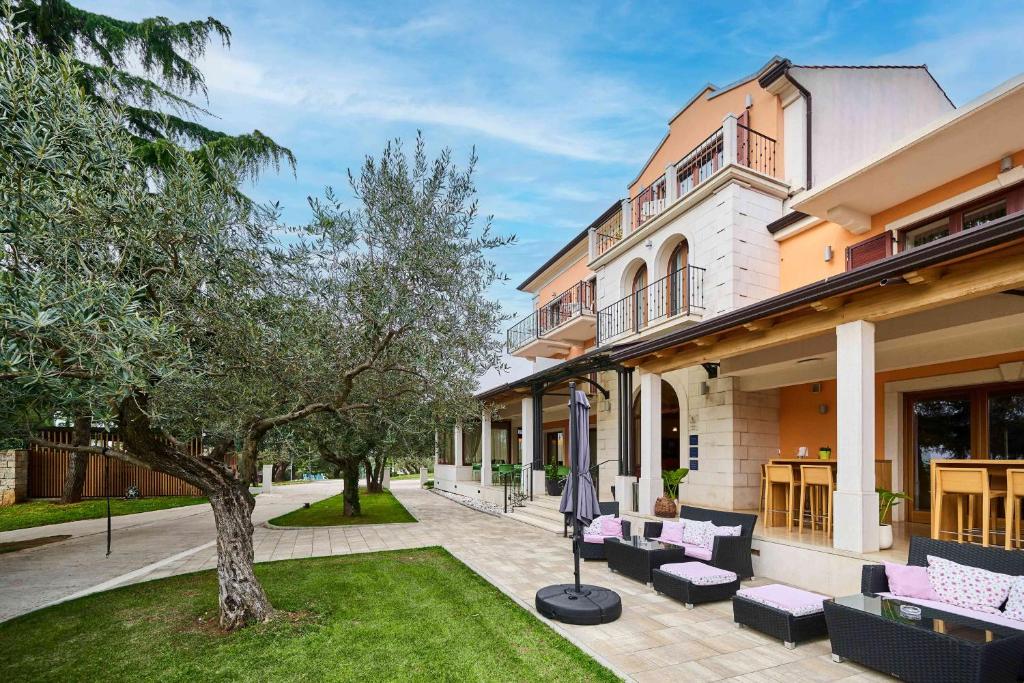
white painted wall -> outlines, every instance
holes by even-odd
[[[925,69],[913,68],[813,68],[794,66],[789,74],[812,94],[812,179],[814,185],[819,185],[851,166],[886,148],[897,140],[954,108]],[[790,148],[797,155],[803,138],[789,137],[788,119],[783,131],[786,135],[785,156],[788,164]]]

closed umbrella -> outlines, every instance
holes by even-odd
[[[575,512],[575,519],[585,526],[599,515],[599,501],[590,470],[589,423],[589,402],[584,391],[574,390],[574,400],[570,400],[570,416],[571,430],[569,444],[571,464],[571,474],[564,488],[559,509],[572,523]],[[579,494],[576,497],[577,479]]]

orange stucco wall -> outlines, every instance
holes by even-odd
[[[784,240],[780,244],[780,290],[785,291],[845,272],[845,248],[885,231],[885,225],[906,216],[922,210],[995,179],[999,172],[999,163],[994,163],[981,168],[873,216],[871,231],[856,236],[834,223],[826,222],[804,232]],[[824,262],[824,250],[829,244],[835,253],[831,262]],[[1018,151],[1014,155],[1014,165],[1024,163],[1024,151]]]
[[[675,117],[669,124],[669,136],[658,149],[630,189],[630,196],[633,196],[663,174],[667,165],[678,161],[720,127],[726,114],[732,113],[738,116],[744,111],[746,94],[750,94],[754,102],[750,110],[750,127],[759,132],[776,140],[776,169],[780,177],[784,177],[782,162],[784,157],[781,138],[782,124],[782,111],[777,98],[760,87],[755,78],[709,100],[705,91],[686,109]]]
[[[836,409],[836,380],[821,381],[821,393],[812,394],[810,383],[785,387],[780,390],[780,449],[783,456],[794,456],[799,446],[807,446],[812,455],[821,446],[831,446],[835,452],[837,446]],[[1002,363],[1024,360],[1024,351],[884,372],[876,373],[876,458],[883,459],[885,430],[896,426],[884,424],[884,385],[888,382],[996,368]],[[820,404],[828,405],[828,413],[823,415],[817,410]]]
[[[587,255],[583,254],[567,268],[549,282],[545,283],[546,278],[551,276],[548,272],[544,274],[537,280],[544,285],[533,292],[535,296],[534,305],[535,309],[547,304],[553,298],[582,281],[586,281],[594,275],[593,271],[587,267]]]

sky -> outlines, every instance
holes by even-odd
[[[346,173],[396,137],[411,143],[421,130],[432,153],[449,146],[462,164],[474,148],[479,157],[476,177],[481,213],[492,216],[496,232],[516,235],[516,243],[491,255],[508,278],[491,291],[509,316],[520,317],[530,309],[530,297],[515,290],[520,282],[619,198],[666,131],[668,119],[707,82],[724,85],[755,71],[776,54],[799,64],[925,64],[958,106],[1020,72],[1024,64],[1024,2],[909,2],[749,0],[742,3],[678,2],[516,2],[442,1],[354,3],[332,0],[244,1],[164,0],[71,0],[78,6],[129,20],[158,15],[181,21],[212,16],[231,27],[231,46],[212,45],[199,64],[208,81],[208,108],[219,117],[211,125],[232,133],[258,129],[294,151],[298,161],[296,172],[267,173],[250,192],[255,199],[281,202],[286,220],[301,222],[309,216],[306,199],[332,185],[342,199],[351,199]],[[484,384],[508,380],[491,375]]]

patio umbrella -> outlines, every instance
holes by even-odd
[[[574,382],[569,384],[569,450],[571,465],[571,473],[565,487],[559,509],[573,522],[574,583],[553,585],[540,589],[535,596],[535,604],[538,612],[547,617],[572,624],[598,624],[612,622],[621,615],[621,600],[615,592],[599,586],[580,584],[580,557],[583,523],[588,523],[598,515],[599,509],[597,494],[589,472],[589,403],[583,391],[577,391]]]
[[[599,501],[590,471],[589,420],[589,402],[584,391],[574,390],[569,405],[571,427],[569,445],[571,472],[563,491],[559,509],[572,522],[573,512],[577,521],[586,526],[599,515]],[[577,526],[574,522],[574,533]]]

